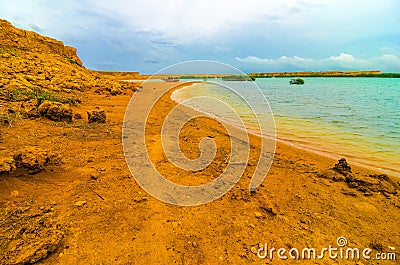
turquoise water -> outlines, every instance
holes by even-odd
[[[352,161],[399,175],[400,169],[400,79],[372,78],[305,78],[305,85],[289,85],[289,78],[275,78],[273,79],[257,79],[256,83],[268,101],[275,119],[278,138],[298,146],[336,157],[343,156]],[[225,89],[217,89],[221,86],[203,83],[179,90],[174,97],[179,101],[195,96],[204,95],[221,98],[227,102],[231,96],[230,92]],[[253,97],[250,93],[246,94],[247,82],[235,82],[244,98],[250,98],[252,103],[262,107],[267,111],[268,107],[262,98]],[[203,103],[192,107],[222,117],[229,121],[231,117],[224,117],[224,113]],[[233,98],[230,104],[237,106],[244,113],[243,117],[250,115],[241,101]],[[232,82],[218,81],[228,87]],[[251,126],[251,121],[244,118],[244,122]]]

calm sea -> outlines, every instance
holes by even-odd
[[[266,79],[257,79],[255,82],[265,96],[272,111],[275,121],[278,139],[288,142],[296,146],[334,157],[342,156],[351,161],[395,174],[400,176],[400,79],[370,78],[305,78],[305,85],[289,85],[290,78],[270,78]],[[203,83],[181,89],[174,93],[173,98],[179,102],[183,102],[186,99],[198,96],[215,97],[227,102],[243,113],[244,121],[250,129],[254,125],[250,118],[247,122],[245,117],[250,114],[244,105],[244,101],[236,100],[224,86],[228,87],[233,84],[238,87],[244,99],[249,98],[251,103],[264,108],[267,113],[269,108],[264,99],[252,93],[246,92],[246,88],[250,82],[209,80],[223,85]],[[201,111],[206,112],[230,122],[234,120],[223,111],[205,102],[195,103],[191,101],[188,105]]]

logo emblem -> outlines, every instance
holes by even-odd
[[[266,98],[259,87],[244,73],[233,67],[222,63],[210,61],[189,61],[167,67],[143,82],[143,89],[133,95],[126,109],[122,133],[122,140],[125,158],[131,173],[140,186],[152,196],[164,202],[182,206],[193,206],[208,203],[222,196],[234,186],[245,172],[251,176],[249,187],[250,191],[255,190],[264,180],[272,163],[275,151],[275,125],[272,113]],[[175,178],[186,179],[194,178],[203,172],[210,181],[196,185],[183,185],[171,180]],[[161,83],[153,80],[165,78]],[[176,83],[178,77],[191,79],[181,79]],[[259,139],[254,135],[263,135]],[[224,78],[214,78],[218,75]],[[180,103],[175,103],[171,98]]]

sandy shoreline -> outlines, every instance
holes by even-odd
[[[332,148],[327,145],[319,146],[315,146],[309,143],[300,141],[300,139],[288,136],[283,133],[277,133],[276,141],[284,145],[291,146],[303,151],[307,152],[311,152],[315,154],[320,155],[332,159],[337,160],[344,157],[352,164],[358,166],[367,170],[371,170],[399,178],[400,176],[400,171],[393,168],[386,167],[383,165],[378,165],[376,161],[370,161],[363,159],[359,159],[356,154],[350,154],[344,155],[334,151],[327,151]],[[176,97],[176,93],[180,93],[177,91],[180,89],[184,89],[194,84],[190,82],[184,82],[178,86],[180,88],[175,89],[171,95],[171,99],[178,103],[180,102]],[[211,114],[201,111],[203,110],[196,109],[190,106],[186,106],[204,114],[209,115]],[[246,131],[255,135],[259,136],[261,135],[256,133],[249,129]],[[224,122],[229,123],[226,119]],[[279,131],[278,127],[276,131]]]
[[[297,218],[300,218],[300,231],[304,223],[312,233],[305,238],[301,236],[290,244],[304,244],[304,240],[310,244],[322,245],[329,238],[335,238],[336,233],[344,234],[359,244],[370,244],[372,234],[376,235],[382,233],[380,239],[388,238],[395,241],[400,240],[386,234],[381,225],[391,219],[387,215],[388,211],[397,216],[398,209],[390,210],[392,206],[377,196],[370,197],[370,189],[376,184],[381,187],[387,184],[381,183],[377,184],[374,179],[369,177],[377,173],[364,167],[359,167],[351,164],[352,170],[351,176],[345,177],[330,170],[337,162],[337,160],[289,145],[280,141],[276,142],[276,151],[274,161],[269,173],[260,188],[256,190],[256,197],[261,196],[258,200],[253,201],[248,190],[248,184],[252,173],[257,163],[257,156],[260,145],[259,136],[250,135],[250,144],[253,148],[250,154],[248,166],[235,188],[220,199],[223,206],[225,199],[229,201],[239,195],[233,195],[240,189],[239,201],[244,200],[247,205],[239,204],[238,208],[251,206],[258,210],[248,216],[256,215],[257,223],[250,223],[250,228],[254,227],[265,237],[270,238],[267,234],[280,233],[278,228],[265,228],[264,224],[270,226],[273,220],[298,227]],[[151,127],[148,131],[151,136],[152,142],[148,151],[158,169],[172,181],[184,185],[199,185],[211,180],[224,169],[223,157],[216,155],[215,164],[211,164],[207,169],[201,172],[193,173],[178,170],[166,160],[162,153],[162,146],[158,144],[159,128],[155,124],[161,126],[169,110],[178,104],[171,99],[171,90],[158,102],[159,106],[150,117]],[[222,148],[228,149],[229,142],[223,139],[225,132],[219,124],[210,120],[199,121],[195,124],[183,129],[180,135],[182,148],[185,154],[192,159],[199,155],[198,142],[202,137],[210,136],[211,131],[216,144]],[[143,92],[160,89],[165,91],[172,85],[165,83],[154,83],[144,86]],[[375,215],[381,215],[380,221],[374,221],[374,227],[364,224],[358,220],[363,218],[363,211],[371,218],[379,218]],[[306,221],[301,217],[304,210],[309,213],[314,212],[312,220]],[[279,237],[278,242],[288,237],[287,231],[284,227]],[[358,233],[365,229],[370,230],[356,236],[353,232]],[[395,222],[400,221],[398,217],[392,216]],[[196,110],[186,107],[188,113]],[[381,203],[385,205],[379,206],[374,203]],[[211,202],[214,206],[220,202]],[[177,88],[181,88],[183,84],[179,84]],[[233,235],[228,234],[228,239]],[[205,209],[210,206],[204,205]]]

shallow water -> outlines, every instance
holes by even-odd
[[[278,138],[289,141],[299,146],[329,154],[344,156],[354,161],[379,169],[388,170],[396,175],[400,174],[400,79],[378,78],[305,78],[305,85],[289,85],[289,78],[275,78],[273,79],[257,79],[256,83],[267,99],[275,119]],[[241,119],[251,128],[256,126],[253,120],[245,118],[251,116],[249,109],[243,100],[239,100],[228,90],[219,85],[207,83],[202,83],[179,90],[173,96],[179,102],[195,96],[210,96],[218,98],[237,108],[241,114]],[[208,105],[204,101],[198,104],[190,103],[191,107],[217,116],[229,122],[234,120],[214,106]],[[240,94],[250,99],[251,103],[264,108],[267,113],[269,109],[263,98],[255,97],[250,93],[246,93],[247,82],[236,82],[234,87],[239,87]],[[217,82],[227,86],[234,83],[218,80]]]

